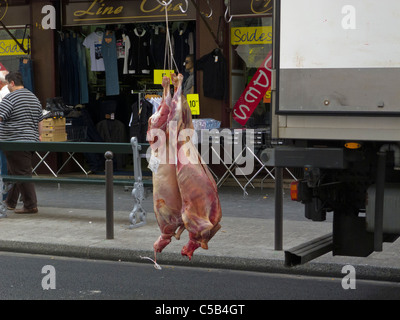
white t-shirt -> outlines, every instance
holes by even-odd
[[[125,34],[122,34],[122,38],[121,39],[117,41],[117,58],[120,59],[124,59],[123,70],[123,74],[128,74],[128,68],[129,52],[131,45],[129,36]]]
[[[125,45],[124,47],[125,49],[124,59],[124,63],[123,74],[128,74],[128,68],[129,52],[131,45],[129,36],[124,34],[123,37]]]
[[[98,32],[93,32],[87,36],[83,42],[83,45],[90,50],[91,64],[91,71],[105,71],[104,62],[101,50],[102,43],[103,37],[103,32],[96,31]]]
[[[10,92],[7,85],[5,85],[0,91],[0,102],[2,101],[5,96],[9,93],[10,93]]]

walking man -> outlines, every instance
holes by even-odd
[[[0,71],[0,103],[4,97],[11,92],[9,91],[8,87],[8,83],[5,79],[5,75],[9,72],[7,71]],[[0,171],[2,175],[6,175],[8,171],[7,168],[7,163],[6,158],[4,153],[1,149],[0,152]],[[6,200],[7,192],[4,190],[0,190],[3,193],[2,200]]]
[[[7,141],[41,141],[41,136],[43,115],[41,103],[33,93],[24,87],[21,72],[11,72],[6,75],[6,79],[10,93],[4,98],[0,104],[0,139]],[[15,183],[9,191],[5,201],[8,209],[15,210],[15,213],[38,213],[37,200],[35,188],[33,183]],[[4,151],[7,159],[8,171],[9,175],[15,175],[32,176],[32,151]],[[15,209],[20,195],[24,204],[22,209]]]

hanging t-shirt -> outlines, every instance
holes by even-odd
[[[86,37],[83,43],[84,46],[90,50],[91,66],[91,71],[105,71],[104,61],[103,59],[101,47],[102,47],[103,33],[102,31],[95,31],[97,32],[93,32]]]
[[[204,96],[220,100],[224,100],[227,101],[228,95],[228,85],[227,64],[226,60],[219,49],[216,49],[197,60],[196,66],[197,70],[203,70],[203,84]]]
[[[127,34],[123,34],[124,52],[124,61],[123,74],[128,74],[128,66],[129,52],[131,45],[130,39],[128,35]]]
[[[141,30],[136,28],[128,34],[131,42],[131,47],[129,52],[128,73],[131,74],[150,74],[152,69],[151,65],[150,50],[150,34],[144,29]]]
[[[131,45],[129,36],[123,32],[116,32],[117,49],[118,69],[120,75],[123,74],[128,74],[128,62],[129,52]]]
[[[165,28],[162,28],[158,26],[154,27],[150,30],[151,35],[150,40],[150,53],[154,64],[154,68],[157,69],[162,69],[164,68],[166,36]]]
[[[194,54],[194,35],[192,31],[187,24],[183,23],[179,23],[178,29],[174,31],[172,39],[172,45],[174,49],[174,58],[176,63],[179,70],[184,70],[183,64],[188,54]]]

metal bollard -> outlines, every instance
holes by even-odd
[[[283,167],[275,167],[275,224],[275,251],[282,251],[283,247]]]
[[[106,158],[105,164],[106,186],[106,239],[114,239],[114,223],[113,200],[113,154],[110,150],[105,153],[105,160]]]

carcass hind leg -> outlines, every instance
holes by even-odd
[[[189,261],[190,260],[195,250],[201,246],[203,249],[207,250],[208,248],[208,242],[216,233],[221,227],[222,226],[218,223],[210,230],[206,230],[202,232],[202,238],[201,242],[193,239],[193,238],[189,240],[189,241],[183,248],[181,252],[182,255],[185,255],[189,257]]]
[[[184,230],[185,230],[185,226],[183,225],[181,225],[177,233],[175,233],[174,237],[178,240],[180,240],[180,237]]]
[[[181,252],[182,256],[187,256],[190,261],[193,254],[194,251],[201,246],[199,242],[194,240],[189,240],[189,241],[183,248]]]
[[[157,241],[154,243],[153,247],[156,253],[157,252],[162,252],[162,251],[171,241],[171,239],[172,235],[165,234],[161,234]]]
[[[208,249],[208,243],[210,239],[214,236],[221,227],[221,226],[218,222],[212,229],[203,233],[202,232],[202,236],[201,247],[206,250]],[[209,234],[206,234],[207,233]]]

